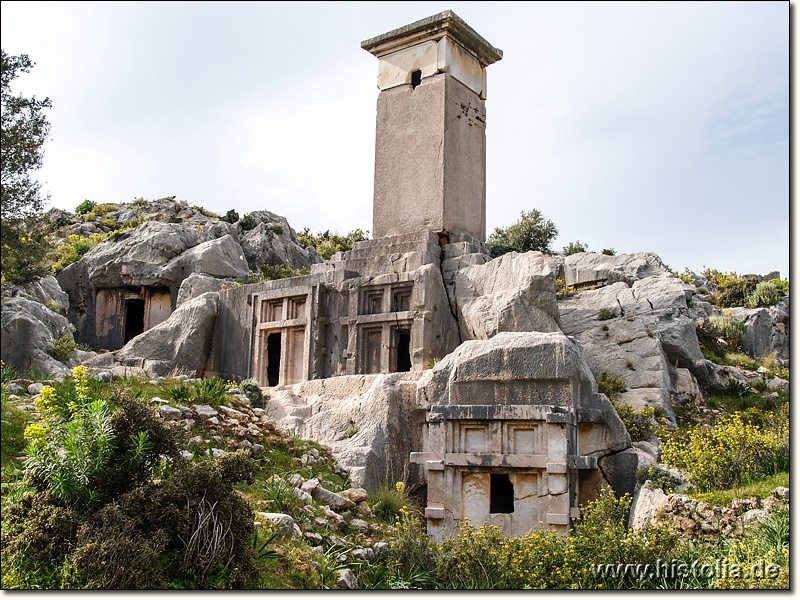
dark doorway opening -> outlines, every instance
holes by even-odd
[[[415,89],[421,82],[422,74],[421,70],[416,70],[411,73],[411,81],[412,89]]]
[[[267,371],[268,387],[279,385],[281,353],[281,332],[269,334],[267,338],[267,356],[268,360],[267,367]]]
[[[125,299],[125,327],[123,344],[125,344],[133,338],[144,332],[144,311],[145,303],[143,299]]]
[[[397,361],[396,368],[397,372],[407,372],[411,370],[412,362],[411,364],[410,345],[411,338],[410,331],[402,330],[397,331]]]
[[[490,513],[514,513],[514,489],[508,474],[491,474],[490,489]]]

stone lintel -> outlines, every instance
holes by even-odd
[[[578,409],[573,411],[569,408],[561,406],[533,405],[457,405],[437,406],[430,406],[428,421],[476,419],[503,420],[541,420],[550,423],[570,423],[570,417],[574,412],[577,423],[594,423],[601,424],[609,421],[605,409]]]
[[[361,42],[361,47],[379,58],[393,52],[416,45],[428,40],[437,40],[447,36],[451,38],[471,54],[484,67],[501,60],[503,55],[502,50],[494,47],[450,9],[432,16]]]
[[[568,408],[558,406],[538,405],[437,405],[431,406],[428,417],[428,421],[435,422],[446,420],[538,420],[550,423],[557,423],[566,422],[571,412]]]
[[[566,473],[568,469],[594,469],[597,465],[597,457],[579,456],[566,456],[566,462],[553,462],[550,456],[538,454],[497,454],[475,453],[445,453],[444,458],[432,452],[411,452],[409,461],[416,464],[423,464],[430,469],[441,470],[445,467],[498,467],[536,469],[544,469],[552,473]]]

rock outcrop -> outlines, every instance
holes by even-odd
[[[561,326],[556,298],[556,272],[554,260],[539,251],[520,254],[512,252],[487,263],[464,267],[455,274],[454,297],[463,340],[480,339],[486,340],[503,331],[527,331],[550,332],[559,331]]]
[[[305,439],[312,439],[331,448],[338,461],[347,469],[352,483],[373,491],[387,482],[405,481],[412,485],[421,483],[415,465],[408,465],[409,453],[421,444],[422,416],[415,408],[414,390],[421,371],[381,375],[356,375],[309,381],[291,386],[271,388],[268,411],[279,427]]]
[[[131,223],[141,223],[137,227],[115,231],[104,241],[92,248],[78,261],[65,267],[58,275],[58,281],[69,297],[69,319],[77,326],[76,339],[93,346],[118,349],[140,330],[145,330],[160,322],[181,303],[205,291],[217,291],[234,280],[242,281],[264,264],[285,265],[294,269],[306,269],[322,260],[316,250],[302,247],[295,232],[284,218],[267,211],[257,211],[236,223],[225,222],[203,211],[166,198],[156,201],[123,206],[109,205],[92,221],[85,221],[91,214],[68,217],[78,222],[65,231],[85,236],[112,232],[107,225],[116,223],[116,228]],[[144,322],[130,333],[124,330],[129,300],[141,301],[144,305]],[[202,284],[195,279],[180,293],[183,283],[193,275],[203,276]],[[51,216],[58,223],[68,218],[54,212]],[[150,301],[156,306],[151,316]]]
[[[37,281],[21,286],[8,285],[4,286],[0,319],[0,356],[5,364],[23,375],[36,370],[42,375],[53,375],[60,376],[68,373],[68,366],[52,357],[49,352],[56,340],[65,336],[72,342],[73,336],[69,322],[64,315],[68,306],[68,299],[53,277],[46,277]]]
[[[743,349],[748,355],[761,358],[774,353],[776,357],[782,361],[788,361],[789,357],[789,296],[784,296],[777,305],[767,308],[748,309],[740,307],[721,310],[723,314],[730,315],[734,320],[745,323],[745,335],[742,344]]]

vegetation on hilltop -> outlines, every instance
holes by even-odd
[[[487,240],[493,257],[514,251],[521,252],[534,251],[551,252],[550,245],[558,234],[558,230],[551,220],[546,220],[537,208],[527,212],[523,211],[520,220],[507,227],[497,227]]]

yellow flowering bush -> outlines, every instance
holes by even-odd
[[[92,248],[109,237],[110,233],[96,233],[87,237],[83,237],[79,235],[75,234],[70,235],[66,241],[58,246],[55,250],[56,256],[58,257],[54,264],[55,271],[58,272],[70,264],[77,261]]]
[[[726,488],[744,481],[762,476],[782,466],[784,454],[788,465],[788,403],[780,414],[785,414],[785,419],[778,418],[769,423],[760,425],[755,422],[756,414],[739,412],[723,417],[713,426],[696,425],[671,431],[663,429],[658,433],[662,444],[662,461],[687,473],[694,485],[703,490],[714,488]]]

